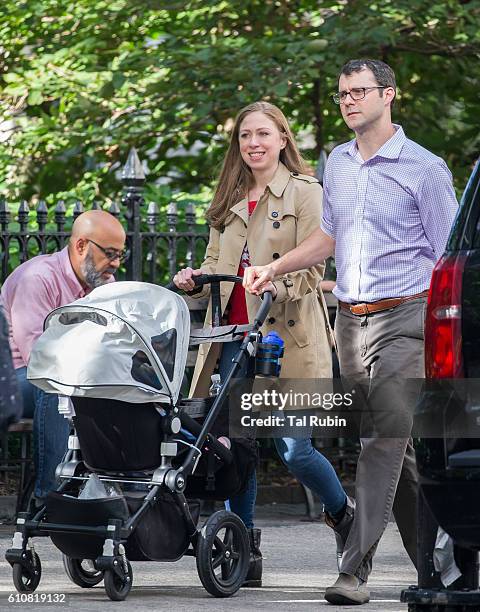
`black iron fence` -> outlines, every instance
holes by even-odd
[[[130,256],[117,277],[124,280],[138,280],[163,284],[181,267],[198,265],[202,261],[208,237],[207,225],[197,223],[195,206],[192,202],[181,208],[173,201],[163,210],[154,201],[146,204],[143,196],[145,177],[142,166],[135,149],[131,149],[122,174],[123,194],[120,205],[113,203],[108,210],[121,221],[125,228]],[[81,202],[76,202],[70,215],[63,201],[59,201],[50,213],[44,201],[39,201],[32,213],[27,202],[20,203],[17,213],[13,215],[7,202],[0,199],[0,285],[14,268],[35,255],[51,253],[64,247],[68,239],[72,223],[85,209]],[[101,208],[94,202],[90,208],[95,209]]]

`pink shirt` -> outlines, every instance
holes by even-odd
[[[68,253],[68,247],[59,252],[49,255],[36,256],[22,264],[11,273],[3,285],[0,296],[0,304],[3,308],[9,327],[9,339],[12,352],[14,367],[19,368],[27,365],[33,344],[43,331],[43,324],[46,317],[53,309],[72,302],[84,296],[88,291],[83,288],[73,270]]]

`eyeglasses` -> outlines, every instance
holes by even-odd
[[[373,87],[368,87],[354,88],[349,91],[343,91],[336,93],[332,94],[332,98],[335,104],[339,104],[344,103],[349,94],[351,98],[354,101],[362,100],[366,97],[366,93],[372,90],[377,89],[384,89],[388,86],[371,86]]]
[[[92,243],[98,248],[102,251],[109,261],[113,261],[118,258],[120,262],[122,262],[129,258],[130,252],[128,249],[119,250],[112,248],[105,248],[100,245],[91,239],[86,239]]]

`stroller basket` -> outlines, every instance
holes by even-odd
[[[184,555],[190,542],[182,513],[169,493],[159,493],[155,504],[148,509],[125,543],[126,555],[130,561],[176,561]],[[144,493],[132,491],[119,496],[97,499],[80,499],[55,492],[48,493],[46,505],[48,520],[54,523],[76,526],[105,527],[110,519],[120,519],[124,523],[139,510],[144,501]],[[70,533],[52,532],[51,537],[53,544],[69,557],[76,559],[94,559],[101,555],[104,543],[104,537],[100,536]],[[194,500],[189,503],[190,513],[195,524],[199,521],[200,503]]]
[[[121,496],[98,499],[78,499],[72,496],[50,491],[47,496],[46,505],[46,515],[49,522],[70,525],[77,525],[93,527],[107,525],[109,518],[125,520],[129,517],[128,507],[125,499]],[[79,558],[94,559],[101,554],[104,541],[104,536],[87,536],[83,534],[65,533],[52,533],[50,535],[53,543],[65,554],[72,558]]]

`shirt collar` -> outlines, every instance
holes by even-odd
[[[82,297],[86,295],[87,291],[81,284],[74,271],[71,263],[68,251],[68,246],[66,246],[58,253],[60,264],[62,268],[65,278],[71,289],[78,297]]]
[[[397,124],[393,124],[396,133],[388,140],[384,143],[372,158],[379,157],[390,159],[398,159],[406,139],[406,137],[402,127]],[[353,139],[345,150],[345,152],[353,158],[356,157],[358,149],[356,139]]]

